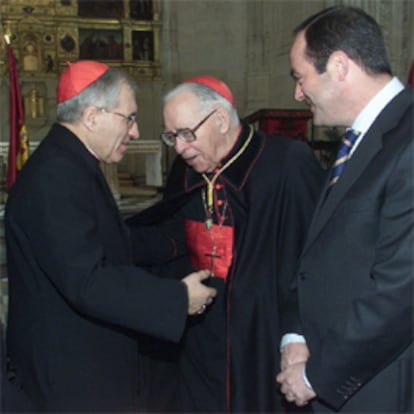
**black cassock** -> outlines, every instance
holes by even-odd
[[[206,283],[217,288],[219,294],[203,314],[189,317],[185,335],[179,346],[148,339],[147,355],[143,357],[143,364],[148,367],[147,376],[143,379],[147,392],[142,396],[145,411],[196,412],[280,412],[284,403],[275,380],[279,371],[280,313],[287,298],[287,293],[316,201],[322,187],[324,174],[309,146],[280,136],[268,136],[256,131],[251,141],[237,159],[218,176],[214,184],[213,196],[214,200],[213,224],[209,230],[206,225],[208,197],[206,182],[201,175],[189,168],[178,158],[171,172],[164,201],[132,218],[129,225],[160,223],[169,216],[169,230],[174,229],[177,239],[186,245],[187,253],[161,270],[168,277],[180,277],[195,269],[214,267],[214,275]],[[243,124],[243,129],[235,146],[223,161],[222,166],[240,150],[251,132],[248,125]],[[208,178],[213,179],[214,171]]]

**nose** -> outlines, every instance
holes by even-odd
[[[296,83],[295,85],[295,89],[294,98],[298,101],[300,102],[304,100],[304,94],[302,88],[299,84],[300,83]]]
[[[188,143],[177,137],[175,141],[175,143],[174,148],[177,154],[182,154],[188,145]]]
[[[133,139],[139,139],[140,134],[139,131],[138,122],[135,120],[132,124],[129,130],[129,134],[132,140]]]

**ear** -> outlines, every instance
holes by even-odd
[[[340,50],[333,52],[329,58],[327,65],[327,71],[334,77],[339,81],[343,81],[347,76],[350,69],[350,59],[346,53]]]
[[[84,110],[81,118],[82,122],[86,129],[91,130],[92,130],[98,125],[98,121],[97,116],[100,114],[97,112],[100,112],[99,109],[93,106],[89,106]]]
[[[230,128],[231,124],[230,120],[230,116],[227,110],[223,107],[219,107],[217,110],[216,117],[220,132],[224,134],[228,132]]]

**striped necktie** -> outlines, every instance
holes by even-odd
[[[349,158],[349,154],[352,147],[356,140],[361,133],[352,129],[347,129],[342,139],[335,162],[333,165],[331,172],[331,176],[328,187],[328,191],[337,182]]]

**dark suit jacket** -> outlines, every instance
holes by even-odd
[[[177,281],[157,278],[134,266],[128,233],[97,161],[77,138],[63,126],[55,125],[26,164],[13,187],[7,203],[5,224],[6,229],[9,288],[8,350],[23,389],[35,403],[38,410],[56,412],[131,412],[137,410],[137,398],[140,386],[139,378],[137,330],[176,342],[180,338],[186,321],[187,299],[185,288]]]
[[[314,215],[299,265],[298,284],[300,320],[311,354],[305,371],[322,402],[344,412],[413,412],[413,251],[414,242],[413,139],[413,91],[407,88],[391,101],[377,118],[349,161],[340,179],[327,196],[323,193]],[[316,411],[322,408],[315,402],[314,407]]]

